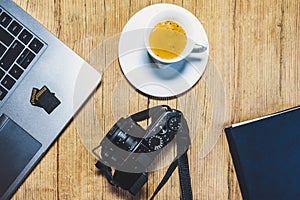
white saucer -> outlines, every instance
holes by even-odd
[[[119,60],[122,71],[129,82],[138,90],[148,95],[156,97],[172,97],[185,92],[195,85],[202,75],[205,69],[208,59],[209,48],[207,36],[201,23],[192,13],[181,7],[171,4],[156,4],[147,7],[141,10],[131,17],[125,26],[121,34],[119,42]],[[201,53],[197,52],[192,52],[185,60],[167,67],[162,68],[158,68],[149,55],[144,43],[144,31],[147,27],[147,21],[157,12],[162,11],[166,9],[171,9],[180,10],[185,13],[185,17],[189,17],[193,21],[195,28],[198,33],[198,38],[193,38],[198,43],[207,45],[207,50]]]

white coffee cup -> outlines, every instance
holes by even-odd
[[[192,15],[192,14],[185,10],[170,9],[168,10],[163,10],[158,12],[154,14],[152,18],[149,20],[147,28],[145,29],[144,36],[144,41],[148,52],[154,60],[154,61],[159,63],[158,64],[159,68],[165,64],[170,64],[178,62],[184,59],[189,55],[190,55],[193,50],[197,49],[197,52],[203,52],[207,50],[207,45],[203,44],[198,44],[195,39],[198,33],[196,32],[194,28],[194,24],[190,17],[186,15]],[[167,21],[168,20],[173,21],[182,27],[186,34],[187,40],[186,45],[183,51],[177,57],[169,59],[163,58],[156,55],[152,50],[149,42],[149,38],[151,33],[153,29],[158,23]]]

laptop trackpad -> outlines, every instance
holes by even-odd
[[[5,115],[3,113],[0,117],[0,197],[2,197],[5,192],[37,152],[42,145],[12,120]]]

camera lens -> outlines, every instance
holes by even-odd
[[[132,137],[128,137],[125,143],[126,148],[130,151],[133,151],[136,146],[138,143],[139,142]]]
[[[117,135],[116,139],[118,142],[122,142],[126,140],[127,136],[127,134],[120,130],[118,134]]]

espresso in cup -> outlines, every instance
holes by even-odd
[[[185,48],[187,44],[187,35],[184,29],[177,23],[171,20],[168,20],[157,23],[151,31],[149,35],[149,44],[151,49],[155,55],[163,59],[172,59],[177,57],[182,53]]]
[[[160,68],[164,68],[170,66],[174,63],[184,60],[191,54],[193,50],[198,53],[206,52],[207,48],[207,45],[201,43],[204,41],[197,42],[199,41],[199,34],[194,26],[196,18],[190,13],[185,10],[173,9],[168,9],[156,12],[155,12],[146,25],[144,31],[144,42],[148,53],[154,62]]]

